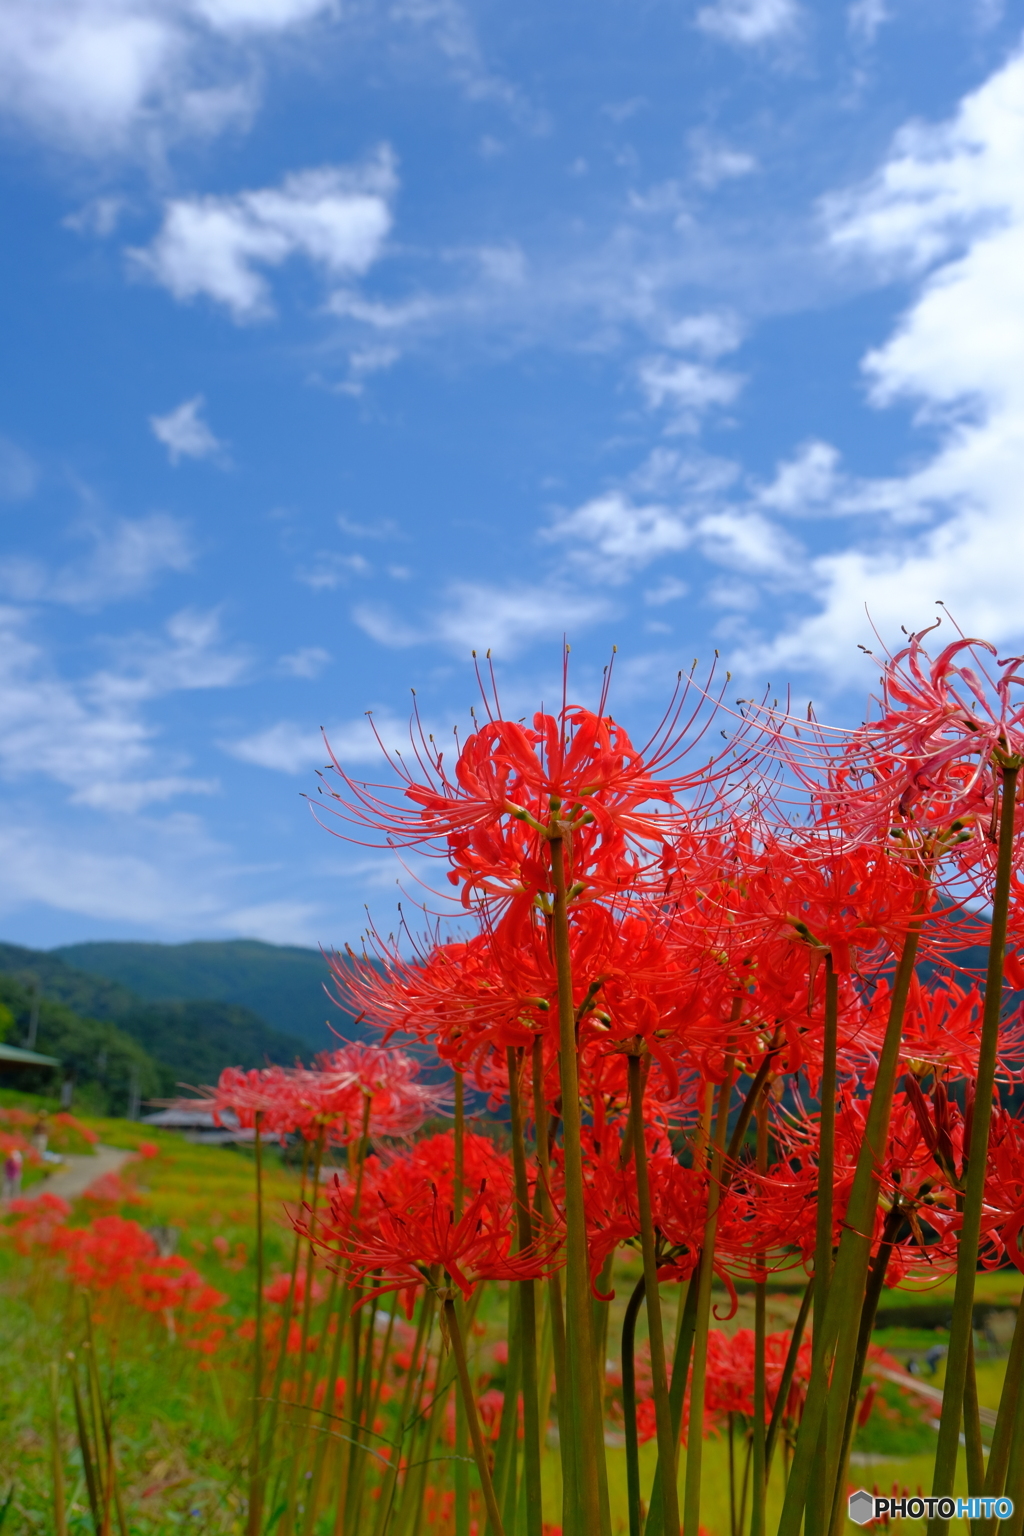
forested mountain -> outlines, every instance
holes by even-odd
[[[63,1075],[71,1075],[96,1107],[120,1114],[126,1110],[133,1073],[143,1098],[173,1094],[179,1082],[197,1086],[214,1081],[225,1065],[258,1066],[268,1061],[287,1064],[311,1054],[308,1045],[294,1035],[274,1028],[252,1010],[234,1003],[199,998],[170,1002],[149,1002],[118,982],[77,970],[55,954],[0,943],[0,999],[15,1015],[7,1043],[21,1046],[27,1039],[33,1006],[38,1006],[37,1050],[60,1058]],[[17,1081],[26,1087],[43,1087],[52,1076],[48,1069],[19,1069]]]
[[[330,1049],[335,1042],[327,1023],[342,1035],[358,1034],[349,1015],[333,1004],[324,989],[330,974],[321,951],[294,946],[278,946],[254,940],[195,941],[176,945],[138,942],[93,942],[64,946],[49,953],[81,971],[131,990],[136,996],[152,1002],[185,1001],[199,998],[234,1004],[253,1011],[276,1028],[299,1038],[315,1051]]]

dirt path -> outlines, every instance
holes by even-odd
[[[36,1183],[24,1192],[24,1198],[32,1198],[48,1191],[70,1201],[81,1195],[96,1180],[106,1174],[118,1171],[131,1155],[131,1151],[98,1145],[94,1155],[67,1155],[64,1160],[65,1166],[49,1177]]]

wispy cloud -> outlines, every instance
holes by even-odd
[[[38,469],[32,458],[20,447],[8,438],[0,435],[0,501],[19,501],[27,499],[33,495],[38,481]]]
[[[10,556],[0,562],[0,587],[8,597],[21,601],[46,601],[91,609],[135,595],[147,589],[163,571],[184,572],[190,568],[193,558],[192,543],[182,522],[162,512],[136,519],[118,518],[90,518],[76,529],[78,537],[92,545],[83,558],[51,567],[32,557]]]
[[[704,31],[741,46],[755,46],[792,33],[798,22],[800,13],[796,0],[715,0],[714,4],[703,6],[697,13],[697,25]]]
[[[165,204],[163,226],[149,246],[128,252],[136,269],[167,288],[181,302],[204,296],[226,307],[237,322],[265,319],[274,313],[264,269],[279,266],[291,257],[302,256],[332,278],[361,275],[378,259],[392,222],[390,203],[398,185],[393,156],[385,146],[372,158],[357,166],[330,166],[292,173],[277,187],[220,196],[175,199]]]
[[[167,449],[170,462],[175,465],[183,458],[203,459],[222,455],[226,445],[218,439],[201,415],[206,402],[201,394],[182,403],[164,416],[154,415],[148,419],[155,436]]]
[[[461,655],[489,649],[509,657],[535,641],[557,637],[567,632],[577,633],[609,614],[611,605],[604,595],[579,592],[551,580],[531,585],[498,586],[485,582],[464,581],[452,583],[440,594],[435,611],[412,617],[397,615],[387,604],[359,604],[353,611],[353,619],[368,635],[382,644],[396,649],[437,642]]]

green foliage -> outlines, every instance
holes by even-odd
[[[215,1001],[194,1001],[137,1005],[118,1020],[122,1029],[140,1042],[144,1041],[149,1051],[172,1075],[175,1082],[186,1082],[194,1086],[215,1082],[222,1068],[228,1065],[259,1066],[268,1061],[289,1065],[300,1055],[308,1053],[300,1040],[273,1029],[247,1008]]]
[[[324,991],[331,975],[319,950],[269,944],[253,940],[235,940],[219,942],[194,942],[176,945],[135,942],[99,942],[65,946],[45,957],[52,964],[65,963],[104,981],[112,993],[126,989],[152,1003],[200,998],[235,1004],[253,1011],[276,1028],[299,1037],[309,1049],[328,1050],[334,1041],[325,1021],[341,1034],[359,1033],[351,1016],[334,1005]]]
[[[8,1039],[15,1027],[16,1021],[13,1011],[6,1005],[0,1003],[0,1043]]]
[[[158,1096],[172,1090],[174,1080],[167,1068],[161,1066],[129,1035],[110,1022],[81,1017],[64,1004],[43,996],[39,1001],[37,1047],[40,1052],[57,1057],[61,1063],[60,1074],[75,1078],[77,1107],[101,1112],[126,1113],[134,1071],[142,1097]],[[14,1014],[16,1038],[25,1038],[34,999],[26,984],[9,975],[0,974],[0,1002]],[[54,1074],[53,1068],[18,1068],[16,1086],[37,1092],[52,1089]]]
[[[134,1068],[142,1099],[172,1095],[180,1083],[198,1085],[214,1081],[226,1065],[259,1066],[269,1061],[288,1065],[308,1050],[300,1039],[277,1030],[248,1008],[216,999],[154,1003],[142,1000],[118,982],[80,972],[53,954],[0,944],[0,1006],[7,1006],[12,1018],[12,1039],[19,1044],[26,1037],[33,996],[41,989],[37,1048],[60,1059],[64,1073],[75,1077],[76,1106],[96,1114],[126,1112]],[[52,1087],[51,1069],[18,1070],[17,1086],[40,1092]]]

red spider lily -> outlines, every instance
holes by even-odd
[[[1024,753],[1024,679],[1018,670],[1020,658],[998,659],[995,648],[981,640],[960,639],[945,647],[933,661],[923,647],[923,632],[910,637],[910,643],[884,664],[878,717],[855,732],[833,776],[823,803],[858,835],[872,835],[897,823],[914,827],[925,835],[954,829],[972,843],[984,840],[993,807],[994,772],[999,765]],[[995,661],[994,672],[986,669],[985,653]]]
[[[436,851],[452,862],[451,879],[470,893],[531,901],[535,893],[550,891],[550,867],[545,846],[548,835],[571,835],[570,879],[592,889],[614,890],[640,877],[649,862],[649,849],[694,814],[682,809],[681,797],[703,792],[735,767],[735,756],[724,757],[717,768],[681,771],[682,757],[700,740],[711,721],[702,696],[685,720],[687,687],[674,697],[655,737],[639,752],[619,725],[604,713],[604,695],[596,713],[564,703],[557,715],[536,713],[532,727],[502,718],[497,697],[485,698],[489,718],[460,748],[452,775],[441,752],[413,719],[413,768],[398,753],[390,759],[395,776],[394,787],[354,781],[332,754],[332,763],[345,788],[329,792],[328,811],[350,824],[384,836],[387,845]]]
[[[512,1200],[489,1189],[485,1180],[457,1222],[451,1205],[440,1200],[436,1187],[423,1178],[410,1203],[400,1210],[385,1205],[378,1215],[373,1230],[357,1236],[351,1251],[353,1282],[376,1272],[374,1287],[362,1301],[393,1291],[402,1291],[409,1317],[416,1291],[425,1285],[436,1285],[440,1270],[468,1297],[478,1281],[485,1279],[519,1280],[537,1278],[550,1270],[558,1246],[551,1242],[541,1250],[513,1252]]]
[[[455,1146],[451,1131],[420,1140],[400,1155],[388,1158],[372,1157],[367,1159],[360,1178],[336,1173],[330,1189],[328,1210],[318,1217],[315,1239],[318,1247],[329,1256],[347,1255],[352,1245],[367,1238],[387,1210],[403,1211],[435,1191],[443,1204],[454,1204]],[[499,1194],[503,1205],[511,1207],[513,1176],[509,1158],[487,1138],[473,1133],[465,1133],[463,1147],[465,1188],[476,1189],[483,1183]],[[309,1231],[306,1216],[297,1216],[296,1225],[301,1232]],[[360,1203],[356,1211],[357,1190]]]
[[[137,1223],[115,1215],[101,1216],[85,1227],[68,1227],[69,1206],[46,1192],[38,1200],[13,1202],[16,1221],[15,1239],[22,1252],[35,1248],[61,1258],[68,1277],[99,1299],[119,1299],[133,1309],[163,1317],[171,1334],[187,1346],[207,1355],[214,1352],[226,1333],[226,1321],[220,1310],[227,1298],[212,1287],[181,1257],[160,1258],[154,1238]]]

